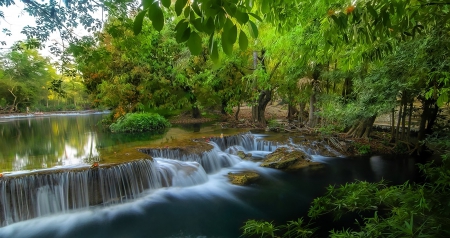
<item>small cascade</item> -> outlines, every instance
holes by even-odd
[[[163,184],[168,187],[170,186],[175,187],[186,187],[195,185],[202,184],[208,181],[208,177],[205,170],[201,167],[199,163],[195,162],[183,162],[175,160],[166,159],[160,158],[154,158],[157,162],[159,170],[161,174],[161,179]]]
[[[72,209],[76,209],[85,208],[93,205],[102,204],[119,203],[125,200],[138,197],[144,190],[160,188],[162,186],[160,176],[154,161],[150,160],[139,160],[128,163],[121,164],[109,167],[104,167],[74,171],[69,171],[37,173],[27,175],[3,177],[0,181],[0,226],[5,226],[16,222],[50,214],[65,212]]]
[[[220,150],[225,151],[230,148],[234,148],[239,147],[244,149],[248,151],[256,150],[261,151],[275,151],[279,147],[279,143],[270,141],[266,141],[253,135],[250,133],[243,134],[229,136],[226,136],[222,138],[217,137],[209,139],[210,141],[216,143],[220,149]]]
[[[205,171],[209,174],[214,173],[225,167],[229,167],[241,161],[239,157],[222,152],[218,146],[214,143],[210,143],[215,147],[211,151],[207,151],[201,154],[187,154],[177,149],[141,149],[142,152],[150,155],[155,158],[166,158],[174,160],[183,161],[191,161],[196,162],[202,166]]]

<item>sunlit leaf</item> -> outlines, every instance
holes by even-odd
[[[258,36],[258,30],[256,25],[253,21],[249,20],[249,30],[250,34],[253,38],[257,38]]]

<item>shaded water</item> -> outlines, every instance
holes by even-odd
[[[239,229],[247,219],[266,219],[279,224],[305,215],[311,201],[316,197],[321,195],[329,184],[339,184],[359,180],[378,181],[383,178],[397,184],[415,177],[417,172],[414,165],[414,160],[406,158],[388,158],[379,156],[355,158],[328,158],[315,155],[314,160],[325,163],[323,168],[306,168],[296,172],[288,173],[272,169],[259,167],[258,158],[262,159],[271,151],[284,145],[260,140],[264,135],[245,134],[224,139],[219,138],[212,140],[213,150],[202,155],[185,156],[174,151],[156,150],[146,152],[157,157],[144,174],[152,177],[152,185],[143,190],[138,184],[125,187],[135,187],[136,192],[119,196],[123,201],[114,200],[112,197],[95,206],[82,204],[83,198],[75,199],[81,203],[75,206],[76,210],[61,209],[52,210],[51,205],[60,204],[65,199],[57,198],[55,191],[49,186],[42,186],[36,197],[43,203],[42,212],[37,218],[11,224],[0,229],[0,237],[239,237],[241,233]],[[227,173],[247,170],[255,171],[262,176],[257,183],[244,187],[232,185],[228,182]],[[101,176],[112,183],[106,187],[114,187],[114,181],[121,181],[120,178],[131,178],[126,172],[129,166],[105,169]],[[242,150],[255,156],[256,161],[243,161],[235,155],[237,150]],[[80,181],[85,180],[83,173],[88,175],[89,171],[78,173]],[[2,189],[0,196],[4,196],[7,192]]]

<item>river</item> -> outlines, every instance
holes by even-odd
[[[295,172],[285,172],[273,169],[259,167],[259,161],[248,161],[239,159],[229,147],[236,148],[262,157],[282,144],[271,147],[261,146],[268,135],[252,133],[241,135],[239,144],[222,148],[211,141],[215,147],[212,154],[206,155],[204,159],[227,160],[219,169],[205,169],[201,166],[202,162],[160,157],[155,158],[154,167],[160,171],[170,171],[172,187],[156,186],[141,193],[138,197],[117,203],[88,206],[73,210],[48,214],[36,218],[18,222],[12,222],[0,229],[0,237],[211,237],[239,237],[241,233],[240,227],[249,219],[264,219],[279,224],[305,216],[312,200],[325,192],[325,188],[331,184],[341,184],[357,180],[378,181],[385,179],[396,185],[417,177],[417,171],[414,159],[379,156],[347,158],[313,155],[313,159],[324,164],[321,168],[305,168]],[[72,166],[86,161],[82,158],[99,152],[93,148],[108,148],[116,146],[141,146],[152,141],[153,145],[162,145],[177,136],[185,138],[223,133],[233,132],[210,126],[199,128],[175,128],[163,135],[145,135],[124,137],[120,139],[100,130],[95,126],[103,115],[54,116],[46,119],[35,118],[5,121],[0,123],[1,131],[17,136],[1,142],[2,156],[0,160],[3,169],[13,170],[46,168],[54,166]],[[251,170],[257,172],[261,177],[259,181],[248,186],[239,186],[230,184],[226,175],[230,172],[244,171]],[[189,175],[177,168],[193,167],[198,168]],[[67,154],[68,161],[63,160],[68,148],[75,148],[73,153]],[[331,224],[320,223],[316,225],[329,229]],[[11,141],[19,141],[18,134],[25,140],[16,145]],[[46,191],[46,197],[56,196],[50,191]],[[50,126],[47,128],[35,128],[46,123]],[[40,151],[39,146],[48,146]],[[42,154],[32,154],[38,150]],[[57,139],[52,137],[63,134]],[[97,138],[108,138],[102,141]],[[31,162],[34,158],[39,162]],[[10,132],[16,130],[15,134]]]

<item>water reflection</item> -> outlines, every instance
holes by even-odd
[[[164,131],[137,133],[112,133],[102,130],[98,124],[106,114],[80,114],[76,115],[69,115],[47,116],[28,118],[0,119],[0,172],[6,172],[50,168],[57,166],[67,166],[91,163],[93,159],[101,158],[101,162],[108,163],[126,160],[128,158],[116,158],[104,159],[102,155],[109,155],[114,152],[135,147],[177,145],[188,139],[214,136],[234,134],[245,131],[237,129],[223,129],[219,126],[209,125],[179,125]]]
[[[97,148],[99,128],[95,126],[101,119],[103,115],[95,115],[59,116],[16,119],[4,120],[0,122],[0,133],[1,137],[0,150],[0,172],[48,168],[58,166],[63,166],[83,163],[83,160],[100,155]]]

